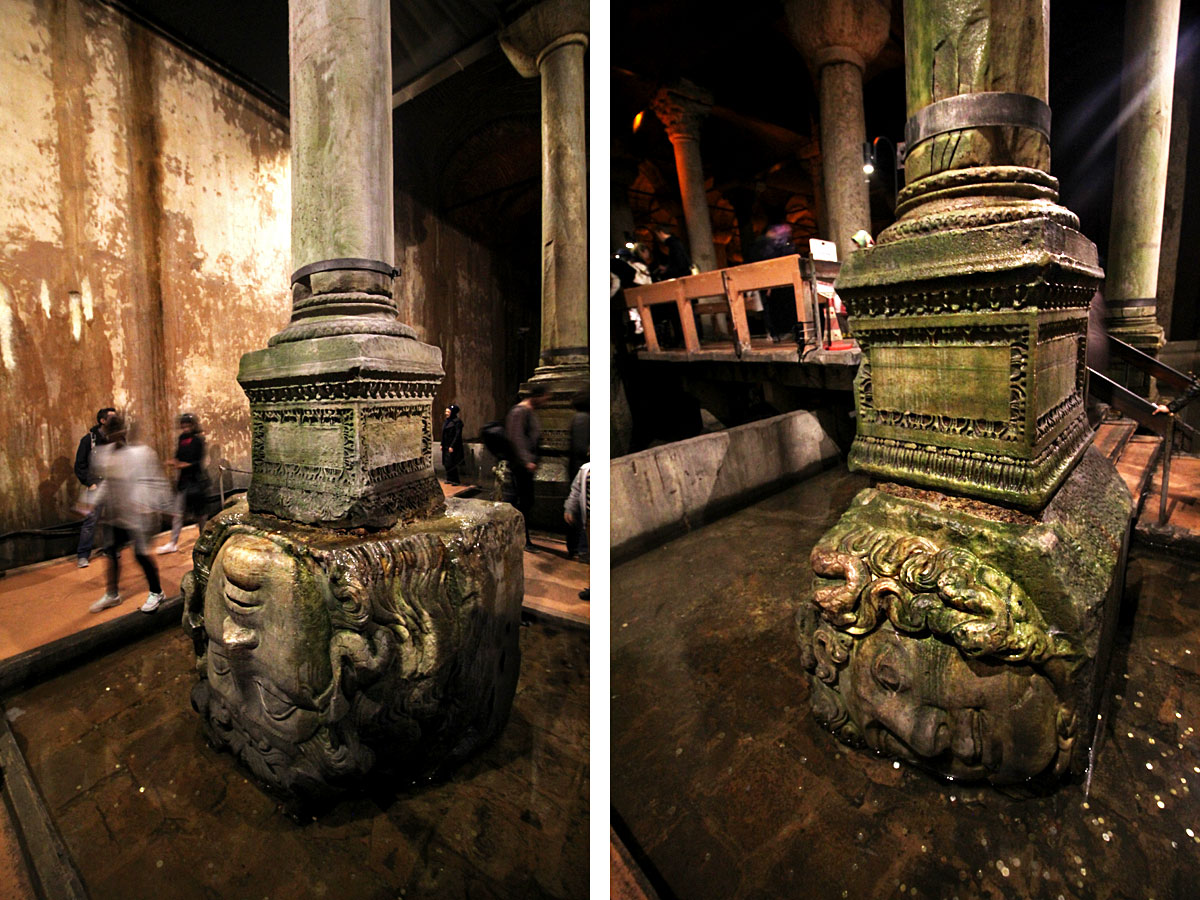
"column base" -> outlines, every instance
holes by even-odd
[[[449,771],[497,733],[507,720],[518,678],[520,657],[518,637],[523,589],[523,532],[519,514],[506,504],[450,499],[444,512],[366,538],[327,528],[314,528],[251,512],[244,500],[226,509],[208,524],[194,550],[195,568],[183,578],[184,626],[193,639],[200,677],[192,692],[192,705],[202,717],[204,733],[214,747],[231,752],[264,788],[302,806],[323,803],[382,778],[407,784]]]
[[[585,358],[539,366],[530,380],[521,385],[520,393],[523,398],[534,385],[542,385],[548,391],[549,401],[537,412],[542,428],[539,465],[535,477],[535,499],[531,522],[532,526],[554,531],[564,531],[563,509],[570,487],[570,427],[576,412],[571,405],[571,399],[576,393],[589,391],[589,367]]]
[[[1132,509],[1128,491],[1110,462],[1091,447],[1050,502],[1036,517],[966,498],[892,484],[866,489],[812,551],[813,584],[796,617],[803,662],[811,674],[813,714],[843,741],[954,779],[1041,788],[1085,770],[1118,612]]]
[[[361,527],[388,528],[397,521],[433,514],[442,508],[442,494],[433,470],[431,403],[443,375],[440,350],[406,336],[361,333],[323,336],[285,342],[243,355],[237,379],[250,400],[253,473],[248,498],[252,511],[306,523],[345,528]]]

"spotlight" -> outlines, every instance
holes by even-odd
[[[639,111],[634,117],[632,126],[632,130],[635,134],[639,129],[642,123],[644,116],[644,111]]]
[[[862,168],[865,175],[871,175],[875,170],[875,155],[873,143],[863,141],[862,148],[863,163]]]

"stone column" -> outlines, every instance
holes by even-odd
[[[1094,245],[1078,232],[1078,218],[1057,203],[1057,183],[1047,172],[1050,151],[1047,64],[1048,5],[1042,0],[994,0],[986,8],[956,0],[907,0],[904,8],[909,157],[896,223],[881,233],[876,246],[855,252],[845,262],[836,281],[864,356],[855,382],[857,430],[849,465],[876,478],[811,552],[814,579],[798,614],[802,653],[812,673],[813,713],[843,739],[957,779],[1038,786],[1084,770],[1116,622],[1131,513],[1131,499],[1113,465],[1093,447],[1084,409],[1088,302],[1102,276]]]
[[[1122,71],[1121,108],[1124,119],[1118,136],[1107,278],[1105,288],[1110,334],[1153,354],[1162,343],[1163,333],[1157,322],[1155,304],[1169,156],[1175,64],[1180,8],[1179,0],[1128,0],[1126,7],[1126,31]],[[1133,389],[1148,389],[1149,384],[1130,384]]]
[[[392,291],[393,263],[391,62],[388,6],[379,0],[294,0],[290,5],[292,188],[292,314],[289,326],[269,340],[269,348],[243,356],[238,377],[251,405],[253,475],[248,496],[251,509],[285,519],[343,527],[384,527],[441,509],[442,495],[433,471],[431,402],[443,374],[440,349],[418,342],[413,328],[399,321]]]
[[[809,62],[818,91],[824,183],[829,223],[828,238],[836,243],[840,260],[848,259],[855,246],[850,237],[860,229],[871,229],[868,185],[862,171],[862,146],[866,139],[862,89],[864,70],[886,43],[890,25],[890,2],[839,0],[789,0],[785,5],[791,37]]]
[[[716,257],[699,143],[700,124],[712,105],[712,94],[689,82],[682,81],[675,86],[661,89],[652,102],[652,108],[665,127],[673,146],[692,262],[702,271],[716,269]]]
[[[293,813],[364,785],[377,768],[411,779],[444,772],[504,727],[519,673],[518,627],[523,589],[521,516],[508,505],[444,498],[433,472],[431,402],[442,375],[440,349],[417,342],[412,329],[399,321],[393,297],[390,5],[386,0],[292,0],[290,7],[293,258],[291,322],[262,349],[243,356],[238,377],[250,400],[253,473],[248,499],[227,507],[211,520],[195,544],[195,567],[182,581],[185,627],[193,638],[199,676],[191,694],[210,744],[234,753],[258,782],[288,798]]]
[[[500,34],[501,47],[522,77],[540,77],[542,129],[542,316],[540,365],[521,391],[523,397],[534,383],[544,385],[551,399],[539,412],[543,430],[540,464],[535,475],[535,506],[533,518],[539,526],[562,529],[562,505],[569,490],[567,460],[572,394],[588,390],[587,177],[585,58],[588,43],[589,11],[587,0],[546,0],[528,11]]]

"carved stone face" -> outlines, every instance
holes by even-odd
[[[303,577],[297,561],[276,544],[261,537],[239,534],[226,541],[214,560],[204,599],[204,626],[208,636],[207,675],[210,687],[246,720],[289,744],[297,744],[312,736],[322,722],[322,699],[332,681],[329,618],[319,594]]]
[[[1056,734],[1057,697],[1049,680],[1031,667],[964,659],[958,649],[934,637],[900,636],[888,625],[856,641],[842,682],[848,711],[869,747],[881,753],[914,762],[956,779],[988,779],[997,784],[1022,782],[1043,772],[1053,761],[1058,749]]]

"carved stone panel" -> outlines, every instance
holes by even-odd
[[[853,254],[840,273],[837,286],[851,313],[850,327],[864,354],[855,388],[859,425],[849,464],[872,474],[1030,509],[1043,507],[1087,445],[1091,433],[1085,418],[1087,307],[1099,277],[1093,245],[1076,232],[1045,217],[958,230],[919,233]]]
[[[811,674],[814,715],[843,740],[954,778],[1006,785],[1045,782],[1082,769],[1111,641],[1122,577],[1131,503],[1114,467],[1091,450],[1038,518],[975,501],[888,484],[860,493],[839,522],[812,550],[813,583],[796,616],[802,657]]]
[[[373,335],[348,335],[285,343],[245,356],[238,378],[250,399],[253,475],[248,497],[252,509],[295,521],[346,527],[387,527],[399,519],[410,519],[439,510],[443,499],[433,471],[431,403],[442,376],[439,351],[410,339]]]

